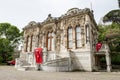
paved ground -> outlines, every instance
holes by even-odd
[[[109,72],[111,73],[105,72],[51,72],[35,71],[20,71],[16,70],[13,66],[0,66],[0,80],[120,80],[120,72]]]

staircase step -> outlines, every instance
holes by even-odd
[[[35,67],[28,67],[27,70],[33,71],[34,69],[35,71]]]
[[[22,71],[31,70],[29,71],[35,70],[35,67],[27,66],[20,66],[22,67],[18,68],[18,70]]]
[[[22,71],[26,71],[26,68],[25,68],[19,67],[21,68],[16,69]]]

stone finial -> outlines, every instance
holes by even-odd
[[[48,14],[48,18],[51,18],[52,17],[51,14]]]
[[[46,20],[43,22],[47,23],[45,22],[51,22],[54,18],[50,15],[52,14],[48,14],[48,16]]]

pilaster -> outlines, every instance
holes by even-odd
[[[107,71],[110,72],[111,72],[112,68],[111,65],[111,61],[109,49],[107,42],[105,45],[106,53],[105,52],[106,59]]]

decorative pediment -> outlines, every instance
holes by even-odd
[[[61,19],[70,17],[80,14],[89,13],[90,11],[90,9],[88,8],[82,9],[76,8],[72,8],[68,10],[67,13],[66,13],[59,18]]]
[[[69,9],[67,12],[67,15],[71,15],[74,14],[79,13],[79,9],[77,8],[71,8],[73,9]]]

